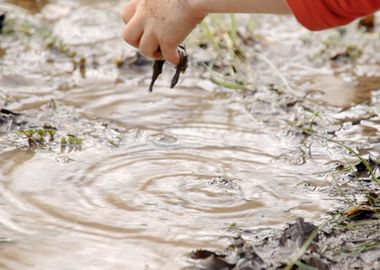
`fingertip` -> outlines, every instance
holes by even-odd
[[[140,53],[149,58],[156,60],[160,58],[161,54],[158,48],[159,48],[158,42],[156,37],[154,35],[146,33],[145,32],[141,38],[139,48]]]

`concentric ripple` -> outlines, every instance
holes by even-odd
[[[82,86],[65,94],[57,93],[61,103],[81,110],[84,117],[101,121],[115,120],[125,129],[123,142],[117,147],[109,147],[93,142],[78,152],[54,155],[48,152],[40,151],[33,153],[17,150],[0,154],[2,216],[0,224],[17,243],[12,251],[18,254],[17,247],[21,246],[22,253],[20,263],[33,265],[36,256],[27,256],[35,253],[42,257],[47,246],[57,251],[78,242],[85,250],[95,242],[103,247],[113,259],[119,258],[115,249],[131,251],[121,262],[122,267],[131,267],[133,260],[145,261],[147,255],[150,267],[161,266],[173,253],[182,254],[189,249],[216,245],[220,240],[218,235],[231,224],[250,229],[285,223],[299,216],[318,219],[331,205],[327,202],[321,203],[321,194],[306,188],[299,194],[300,184],[318,170],[323,160],[309,160],[304,164],[289,162],[282,157],[291,152],[298,152],[299,142],[294,138],[279,139],[274,130],[265,128],[260,122],[253,123],[243,109],[228,106],[228,97],[219,101],[213,94],[200,89],[194,89],[190,92],[179,89],[175,92],[161,89],[149,96],[143,88],[134,88],[129,91],[104,84]],[[43,261],[45,266],[51,264],[56,266],[58,258],[52,257]],[[19,264],[14,265],[7,259],[6,269],[19,269]],[[95,257],[98,251],[98,247],[87,250]],[[95,269],[102,269],[103,259]],[[32,252],[30,241],[36,241]],[[74,256],[76,260],[84,262],[80,257]],[[57,162],[64,158],[69,162]],[[7,256],[1,250],[0,257]],[[313,182],[321,182],[316,177]]]

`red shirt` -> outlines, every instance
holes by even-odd
[[[347,24],[357,18],[365,16],[373,13],[380,9],[380,0],[287,0],[288,4],[298,21],[307,28],[311,30],[321,30]]]

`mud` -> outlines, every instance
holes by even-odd
[[[306,222],[301,218],[294,223],[289,224],[284,230],[274,230],[263,233],[259,231],[238,231],[238,236],[234,238],[233,243],[224,250],[215,251],[199,250],[189,254],[189,262],[194,265],[185,269],[294,269],[379,269],[380,256],[379,247],[380,189],[376,182],[369,180],[368,172],[373,172],[376,179],[380,180],[379,160],[370,157],[355,165],[353,174],[341,175],[339,182],[346,180],[346,184],[341,186],[340,192],[350,198],[352,206],[347,210],[339,209],[329,213],[332,217],[317,227],[312,223]],[[353,185],[353,181],[359,181],[366,186],[366,190],[371,192],[363,194],[363,185]]]
[[[238,71],[233,83],[222,85],[205,66],[229,75],[235,62],[228,53],[189,41],[190,66],[173,91],[168,84],[173,74],[165,71],[157,82],[153,93],[148,92],[152,64],[122,42],[119,13],[124,1],[7,1],[0,3],[0,10],[6,11],[6,24],[0,37],[0,205],[0,268],[5,270],[50,269],[176,269],[196,267],[203,269],[247,269],[284,267],[311,230],[304,233],[301,241],[287,240],[284,248],[278,243],[288,227],[287,239],[292,239],[289,224],[312,224],[319,227],[338,213],[346,226],[337,227],[336,219],[318,233],[320,239],[313,250],[308,249],[298,263],[344,267],[343,261],[369,270],[378,260],[378,222],[376,211],[355,221],[346,216],[347,196],[359,206],[364,202],[363,187],[378,194],[372,180],[357,181],[350,170],[359,161],[347,149],[331,141],[310,134],[315,132],[343,142],[363,155],[377,156],[380,148],[380,84],[380,55],[372,53],[379,51],[378,27],[371,33],[359,32],[355,26],[321,33],[308,33],[289,18],[259,16],[252,36],[244,29],[240,29],[243,45],[240,51],[242,62],[233,69]],[[336,244],[349,251],[349,258],[333,249]],[[256,53],[264,54],[279,70],[274,69]],[[367,234],[346,228],[368,226]],[[346,54],[348,48],[360,48],[360,54]],[[200,266],[192,260],[204,257]],[[278,75],[280,71],[291,87]],[[232,247],[225,249],[233,241]]]

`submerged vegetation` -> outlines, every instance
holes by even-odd
[[[49,135],[49,141],[54,141],[54,136],[53,132],[48,132],[42,129],[34,130],[35,129],[32,129],[28,130],[20,130],[20,133],[26,136],[26,137],[28,141],[28,145],[30,149],[36,148],[40,145],[45,145],[45,137],[48,133]],[[54,132],[55,134],[55,129]]]
[[[25,130],[21,129],[19,132],[26,137],[29,149],[35,149],[39,147],[43,148],[48,146],[55,142],[55,136],[57,132],[57,129],[48,124],[47,124],[42,127],[44,128],[37,129],[33,129]],[[69,152],[76,150],[80,150],[83,143],[83,139],[71,134],[66,135],[68,136],[63,136],[60,138],[61,152],[65,152],[66,148],[69,149]]]

